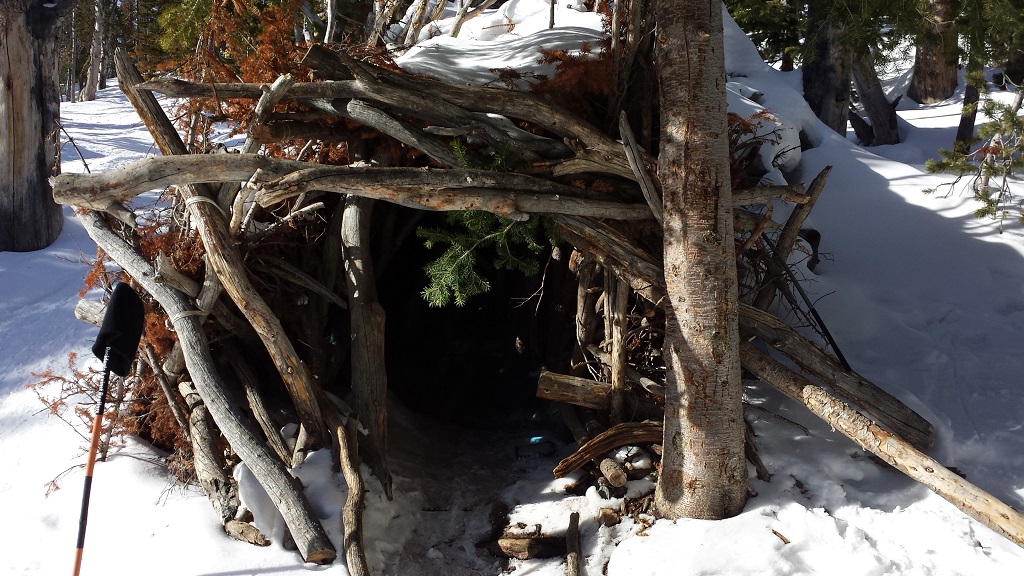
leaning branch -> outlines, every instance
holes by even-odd
[[[741,357],[743,365],[760,379],[804,405],[821,418],[865,449],[925,486],[973,518],[1018,544],[1024,547],[1024,515],[947,469],[900,438],[886,431],[848,405],[830,395],[824,390],[791,371],[752,344],[744,341],[741,345]]]
[[[98,214],[90,212],[79,217],[90,237],[151,295],[156,299],[167,313],[182,348],[189,374],[204,400],[211,415],[232,447],[246,463],[282,515],[303,557],[307,562],[330,563],[336,556],[335,549],[304,495],[299,484],[288,472],[267,445],[257,439],[249,424],[235,409],[234,399],[215,370],[209,344],[200,324],[197,312],[180,292],[156,281],[154,271],[145,259],[113,232]]]
[[[264,184],[257,197],[259,204],[268,206],[309,191],[326,191],[379,199],[415,208],[439,211],[464,210],[484,210],[515,219],[524,219],[528,213],[557,213],[626,220],[643,220],[652,217],[646,204],[629,204],[605,199],[607,195],[521,174],[465,169],[394,168],[341,166],[321,166],[303,162],[270,159],[262,156],[238,154],[217,154],[156,157],[138,161],[123,167],[97,174],[62,174],[54,179],[54,199],[60,203],[101,210],[115,202],[119,204],[144,191],[174,183],[247,181],[258,169]]]

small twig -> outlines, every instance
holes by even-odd
[[[266,228],[252,234],[251,240],[256,241],[268,235],[280,227],[300,218],[303,218],[318,210],[324,208],[323,202],[316,202],[292,212],[280,220],[270,225]]]
[[[69,134],[63,125],[59,120],[54,120],[59,128],[65,135],[68,139],[68,143],[72,146],[78,155],[82,162],[85,169],[86,173],[91,173],[91,172],[82,152],[75,142],[73,137]]]

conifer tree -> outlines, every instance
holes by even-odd
[[[663,461],[654,498],[659,515],[672,519],[684,517],[717,519],[738,515],[747,499],[747,471],[744,456],[744,427],[739,352],[737,276],[733,235],[728,143],[725,137],[727,122],[724,87],[723,24],[719,0],[663,0],[657,3],[660,93],[662,129],[658,171],[664,190],[664,269],[668,298],[663,354],[667,365]]]

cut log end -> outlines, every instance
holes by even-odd
[[[321,549],[309,552],[308,552],[305,558],[304,557],[305,562],[322,565],[331,564],[336,559],[337,555],[335,551],[331,549]]]

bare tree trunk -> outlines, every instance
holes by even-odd
[[[724,84],[723,26],[720,1],[712,0],[659,1],[657,8],[662,130],[659,169],[664,195],[665,277],[668,301],[664,352],[667,366],[663,462],[654,499],[659,515],[670,518],[690,517],[716,519],[737,515],[743,508],[747,495],[738,328],[738,298],[733,234]]]
[[[392,497],[392,484],[386,456],[387,440],[387,419],[386,402],[387,382],[384,360],[384,334],[385,312],[377,300],[373,267],[369,252],[369,230],[374,200],[350,196],[346,204],[341,233],[345,256],[345,266],[349,295],[348,301],[351,318],[351,348],[352,382],[355,412],[368,431],[366,446],[367,463],[380,482],[388,498]]]
[[[853,77],[857,91],[866,114],[871,122],[871,141],[861,143],[870,146],[893,144],[899,143],[897,116],[894,106],[888,101],[874,68],[870,54],[866,54],[853,64]]]
[[[968,35],[969,47],[965,78],[966,83],[960,121],[953,147],[955,151],[967,153],[974,140],[974,133],[980,96],[980,90],[984,88],[984,79],[983,75],[985,43],[983,34],[975,25]],[[969,18],[977,19],[982,17],[981,8],[977,3],[969,3],[965,6]]]
[[[95,100],[97,89],[104,71],[103,69],[104,59],[105,13],[103,0],[94,0],[94,27],[91,45],[89,66],[86,75],[86,81],[79,95],[80,101],[90,101]]]
[[[337,0],[325,0],[324,4],[324,8],[326,15],[326,25],[323,42],[329,44],[335,41],[338,17],[337,12]]]
[[[845,136],[847,125],[849,106],[851,65],[849,54],[839,46],[837,37],[840,31],[834,25],[826,20],[828,6],[824,0],[813,0],[809,2],[807,42],[812,44],[813,54],[803,67],[803,81],[804,97],[815,114],[821,121],[838,133]]]
[[[59,88],[57,83],[54,32],[59,6],[48,7],[26,0],[0,0],[0,79],[0,125],[0,204],[0,251],[30,251],[44,248],[56,240],[63,226],[63,210],[52,198],[49,177],[59,170],[58,149]]]
[[[917,37],[913,74],[907,95],[918,103],[927,104],[939,102],[952,96],[957,87],[957,63],[958,31],[955,23],[956,9],[954,0],[930,0],[931,13],[929,17],[928,30]]]

